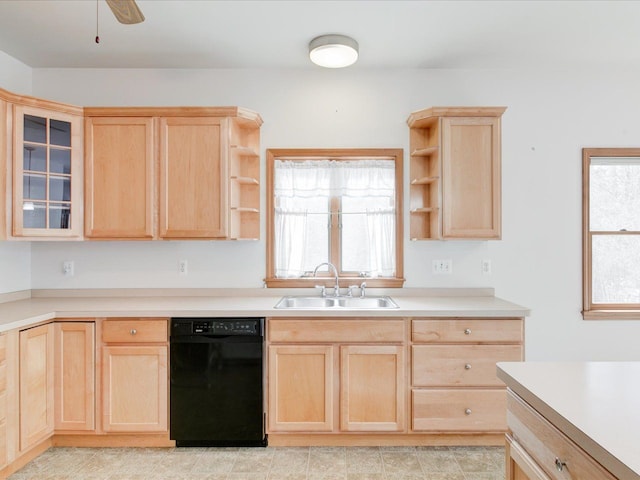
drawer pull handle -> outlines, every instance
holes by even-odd
[[[466,363],[468,364],[465,364],[464,368],[467,370],[470,370],[472,367],[470,363]]]
[[[464,330],[464,334],[466,335],[470,335],[471,333],[471,329],[467,328]]]
[[[465,409],[465,415],[471,415],[472,411],[470,408],[466,408],[468,409]]]
[[[556,457],[555,459],[555,463],[556,469],[560,472],[562,472],[566,466],[566,463],[560,460],[560,459]]]
[[[137,330],[135,329],[131,329],[130,332],[131,335],[135,335],[137,334]]]

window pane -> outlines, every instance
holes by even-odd
[[[24,141],[29,142],[46,143],[46,120],[45,118],[29,115],[24,115]]]
[[[70,213],[71,213],[69,204],[51,204],[49,210],[49,228],[54,229],[66,229],[70,228]]]
[[[53,145],[71,147],[71,124],[70,122],[55,120],[51,119],[50,122],[50,144]]]
[[[70,190],[71,184],[71,179],[68,177],[62,177],[50,176],[49,183],[49,201],[71,201],[71,194]]]
[[[395,211],[393,207],[394,197],[379,197],[342,197],[342,229],[341,234],[342,270],[346,272],[364,272],[370,276],[395,276]]]
[[[612,158],[594,158],[591,163],[590,172],[590,231],[640,231],[640,163],[638,159]]]
[[[71,151],[67,149],[62,149],[50,148],[50,172],[53,173],[71,174]]]
[[[40,203],[25,202],[23,208],[23,224],[24,228],[46,228],[46,204]]]
[[[635,304],[640,303],[640,235],[592,235],[592,303],[604,303]]]
[[[27,199],[38,200],[46,200],[46,176],[41,175],[29,174],[23,174],[23,198]]]
[[[32,145],[24,145],[23,156],[23,169],[31,171],[46,172],[46,148],[44,147]]]

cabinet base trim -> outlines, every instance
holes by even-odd
[[[83,435],[55,435],[52,440],[52,445],[58,447],[175,447],[175,441],[170,439],[168,433],[155,435],[143,434],[121,434],[97,435],[93,434]]]
[[[0,470],[0,479],[4,479],[22,468],[28,463],[43,453],[52,446],[52,438],[48,438],[27,451],[7,465],[4,469]]]
[[[269,446],[505,446],[505,434],[463,434],[459,435],[445,434],[430,435],[382,434],[280,434],[270,433],[268,438]]]

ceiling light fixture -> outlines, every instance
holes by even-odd
[[[342,35],[331,34],[316,37],[309,43],[309,55],[312,62],[320,66],[328,68],[340,68],[349,66],[356,62],[358,58],[359,50],[358,43],[352,38]]]

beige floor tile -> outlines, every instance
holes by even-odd
[[[124,448],[52,448],[11,476],[9,480],[304,480],[504,480],[504,449],[499,447],[310,447],[299,448],[270,447],[266,448],[173,448],[165,449],[143,448],[136,449]]]

